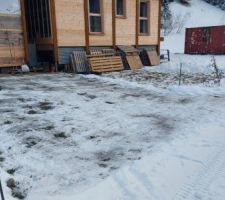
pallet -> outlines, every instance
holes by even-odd
[[[92,72],[97,73],[109,72],[118,71],[122,71],[124,69],[121,57],[119,56],[110,56],[100,55],[98,56],[90,57],[89,59],[91,70]]]
[[[70,70],[73,72],[78,73],[85,73],[89,72],[88,62],[87,60],[86,53],[84,52],[73,52],[70,57],[71,62],[71,66]]]

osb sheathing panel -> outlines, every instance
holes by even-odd
[[[56,14],[57,38],[58,36],[58,46],[85,46],[85,30],[84,13],[83,0],[56,0],[55,2]]]
[[[157,45],[158,43],[158,26],[159,8],[159,0],[151,0],[150,3],[150,32],[149,36],[139,36],[139,45]]]
[[[136,29],[136,25],[135,27],[136,21],[136,0],[127,0],[126,5],[126,17],[124,18],[116,18],[116,36],[117,34],[116,40],[116,44],[119,45],[135,45]]]
[[[108,46],[112,46],[112,0],[103,0],[103,10],[102,14],[103,24],[102,22],[103,28],[103,34],[99,35],[90,35],[90,46],[103,46],[107,45]]]

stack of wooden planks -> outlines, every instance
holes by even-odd
[[[141,69],[143,66],[143,65],[139,56],[140,51],[132,46],[117,46],[119,47],[117,48],[123,52],[125,56],[124,57],[124,62],[125,60],[126,64],[128,64],[130,69],[133,70]]]
[[[21,16],[18,14],[0,14],[0,67],[6,67],[21,66],[23,63],[25,59],[24,41],[22,27],[21,20]]]
[[[91,70],[94,73],[100,73],[117,71],[121,71],[124,69],[123,64],[121,57],[116,55],[114,50],[112,49],[104,49],[100,50],[95,50],[90,52],[92,53],[88,56]]]

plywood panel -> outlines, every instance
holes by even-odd
[[[147,51],[147,55],[149,59],[150,63],[152,66],[159,65],[160,63],[160,58],[156,51],[157,50],[152,50],[154,51]]]
[[[127,0],[126,3],[126,17],[124,18],[116,18],[116,45],[135,45],[135,38],[136,34],[135,32],[136,26],[135,28],[136,20],[136,0]]]
[[[144,66],[143,65],[140,59],[139,55],[127,55],[126,58],[131,70],[135,70],[140,69]]]
[[[57,29],[58,45],[61,46],[85,46],[85,30],[84,17],[83,0],[57,0],[56,2],[55,0],[56,16],[56,23]]]
[[[158,18],[160,13],[159,12],[159,0],[151,0],[150,3],[150,35],[146,36],[139,36],[139,45],[157,45],[158,43]]]

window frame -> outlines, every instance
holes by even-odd
[[[126,0],[123,0],[123,15],[121,15],[117,14],[117,0],[116,0],[115,7],[115,11],[116,13],[115,14],[116,18],[120,18],[124,19],[127,18],[127,4]]]
[[[89,28],[89,34],[92,35],[103,35],[104,33],[104,25],[103,21],[104,17],[103,16],[103,0],[99,0],[100,8],[100,13],[91,13],[90,10],[90,4],[89,0],[87,0],[88,2],[88,16],[89,26],[88,24]],[[101,32],[92,32],[91,29],[91,25],[90,20],[91,22],[90,18],[93,17],[101,17]]]
[[[149,36],[150,34],[150,1],[148,0],[140,0],[139,3],[139,21],[138,19],[139,26],[138,24],[139,30],[139,35],[142,36]],[[147,17],[141,17],[141,3],[146,3],[147,5]],[[147,29],[147,32],[143,32],[142,34],[141,29],[141,20],[143,20],[147,21],[147,27],[148,25]]]

